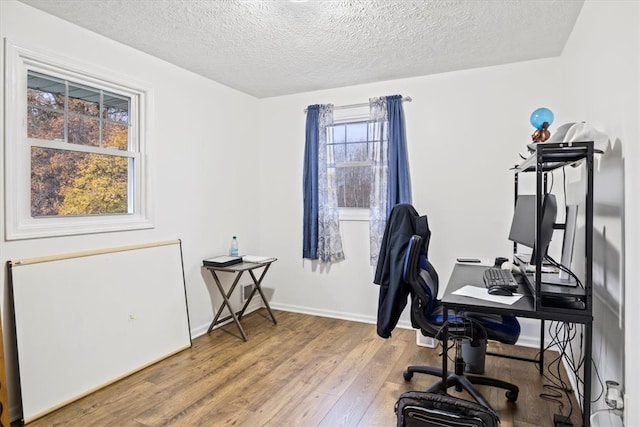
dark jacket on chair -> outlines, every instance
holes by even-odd
[[[403,281],[404,259],[409,240],[412,235],[420,235],[424,244],[424,252],[426,253],[429,242],[430,233],[426,216],[420,216],[411,204],[398,204],[392,210],[387,222],[382,242],[375,275],[374,283],[380,285],[377,321],[377,332],[380,337],[389,338],[399,319],[407,303],[407,298],[410,292],[410,286]]]

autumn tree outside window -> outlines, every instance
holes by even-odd
[[[29,71],[27,90],[27,134],[31,147],[31,216],[118,214],[130,213],[133,207],[128,203],[130,165],[134,160],[129,151],[129,121],[130,99],[102,90],[75,84],[71,82]]]

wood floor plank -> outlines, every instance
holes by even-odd
[[[357,424],[358,427],[377,427],[394,426],[397,418],[394,410],[395,404],[399,396],[411,387],[406,384],[401,384],[386,381],[382,386],[369,406]]]
[[[39,419],[29,423],[27,427],[58,426],[109,426],[153,427],[232,426],[241,427],[268,426],[272,427],[355,426],[363,427],[395,425],[394,405],[401,393],[410,390],[423,390],[438,381],[438,377],[416,374],[409,383],[401,375],[408,365],[441,366],[440,348],[433,349],[416,346],[414,330],[395,329],[391,338],[383,339],[376,335],[375,325],[276,311],[277,325],[273,325],[265,309],[245,316],[242,322],[248,336],[247,343],[242,340],[234,324],[226,325],[194,340],[192,347]],[[546,380],[532,363],[487,356],[486,373],[518,384],[521,390],[517,404],[508,403],[502,390],[481,386],[482,393],[500,413],[503,427],[550,426],[553,413],[559,413],[559,403],[539,398]],[[493,351],[533,357],[537,350],[489,343]],[[580,425],[579,412],[572,414],[573,425]],[[468,395],[450,390],[450,394],[469,399]],[[563,396],[565,414],[570,404]]]
[[[270,418],[269,412],[274,413],[282,412],[286,405],[291,405],[304,391],[317,386],[327,374],[332,371],[341,358],[340,354],[352,345],[344,328],[334,328],[330,331],[325,331],[310,342],[298,347],[297,351],[288,351],[288,359],[280,361],[271,371],[269,377],[264,377],[249,385],[242,393],[245,404],[253,410],[260,412],[266,421]],[[269,383],[273,378],[277,378],[284,385],[274,391]],[[327,351],[330,347],[334,347],[334,352]]]
[[[273,359],[284,360],[288,355],[288,348],[283,344],[297,336],[295,331],[283,330],[275,339],[271,339],[243,354],[238,354],[233,358],[223,357],[223,364],[208,364],[208,369],[192,369],[191,374],[195,371],[198,375],[177,376],[181,380],[172,382],[171,387],[163,386],[163,390],[156,396],[157,404],[135,418],[146,425],[158,425],[162,420],[175,418],[189,410],[196,410],[214,398],[227,399],[237,396],[239,390],[246,388],[246,381],[241,381],[249,374],[256,376],[266,376],[272,368]],[[176,404],[182,408],[181,412],[176,415],[174,407],[162,403],[169,399],[177,400]],[[180,390],[179,395],[174,394],[176,389]]]
[[[319,385],[337,369],[339,369],[346,357],[358,342],[370,342],[375,341],[371,335],[371,329],[370,325],[352,323],[344,327],[327,330],[315,340],[291,355],[290,360],[278,366],[272,375],[285,380],[286,385],[268,398],[257,400],[264,403],[256,412],[256,416],[246,422],[253,423],[263,422],[269,425],[281,425],[288,422],[292,412],[296,412],[310,390],[314,389],[324,394]]]
[[[302,399],[295,402],[295,406],[287,412],[266,421],[262,425],[271,427],[288,426],[317,426],[336,403],[340,396],[317,392],[308,394],[304,394]]]
[[[346,355],[344,355],[335,368],[322,382],[318,387],[318,391],[335,395],[341,395],[353,382],[361,373],[362,368],[372,359],[382,346],[385,343],[375,335],[374,327],[370,327],[365,337],[354,345]]]
[[[397,359],[404,350],[404,346],[400,345],[396,342],[390,342],[382,346],[372,359],[365,365],[360,374],[356,379],[344,392],[340,398],[319,425],[325,427],[356,426],[379,391],[392,366],[389,362]]]

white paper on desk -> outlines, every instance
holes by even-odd
[[[466,296],[483,300],[500,303],[504,304],[511,305],[518,301],[524,295],[515,293],[511,296],[493,295],[489,294],[486,288],[471,285],[467,285],[453,292],[454,295]]]

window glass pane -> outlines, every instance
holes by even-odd
[[[347,126],[346,131],[346,142],[360,142],[368,140],[367,135],[367,122],[359,122],[357,123],[351,123]]]
[[[32,72],[28,72],[28,76],[27,89],[28,104],[32,106],[39,106],[62,110],[64,109],[65,89],[65,85],[64,81]]]
[[[103,108],[102,117],[106,120],[127,124],[129,123],[129,109],[130,111],[129,99],[113,94],[104,91],[103,98]]]
[[[334,140],[333,142],[337,144],[340,143],[344,143],[345,141],[345,125],[335,125],[333,128],[334,136]]]
[[[31,178],[31,213],[33,217],[69,215],[118,214],[128,213],[129,158],[123,157],[32,147],[31,154],[32,173]]]
[[[334,162],[337,163],[343,163],[347,161],[346,150],[346,148],[344,144],[338,144],[334,145],[328,146],[328,150],[333,150],[333,156],[328,156],[328,160],[329,159],[333,158]],[[332,163],[329,165],[331,166],[334,164]]]
[[[64,108],[64,95],[58,95],[48,92],[35,89],[28,89],[27,95],[28,99],[28,104],[34,106],[42,107],[46,107],[54,109],[63,110]]]
[[[338,207],[368,208],[369,204],[371,188],[371,168],[366,166],[360,167],[352,167],[336,168],[337,191]]]
[[[71,84],[69,86],[69,110],[84,115],[95,117],[99,117],[100,96],[100,92],[97,90]]]
[[[346,144],[347,161],[352,162],[356,161],[359,162],[368,160],[368,142],[362,143],[352,143]]]
[[[34,107],[27,107],[27,135],[29,138],[33,138],[52,141],[55,140],[64,140],[64,113],[56,111],[43,109]]]
[[[100,134],[99,129],[100,123],[98,119],[96,119],[84,116],[73,115],[69,115],[68,122],[68,142],[73,144],[93,146],[100,146]]]
[[[125,125],[107,122],[103,122],[103,146],[109,148],[116,148],[120,150],[128,150],[128,133],[129,127]]]

